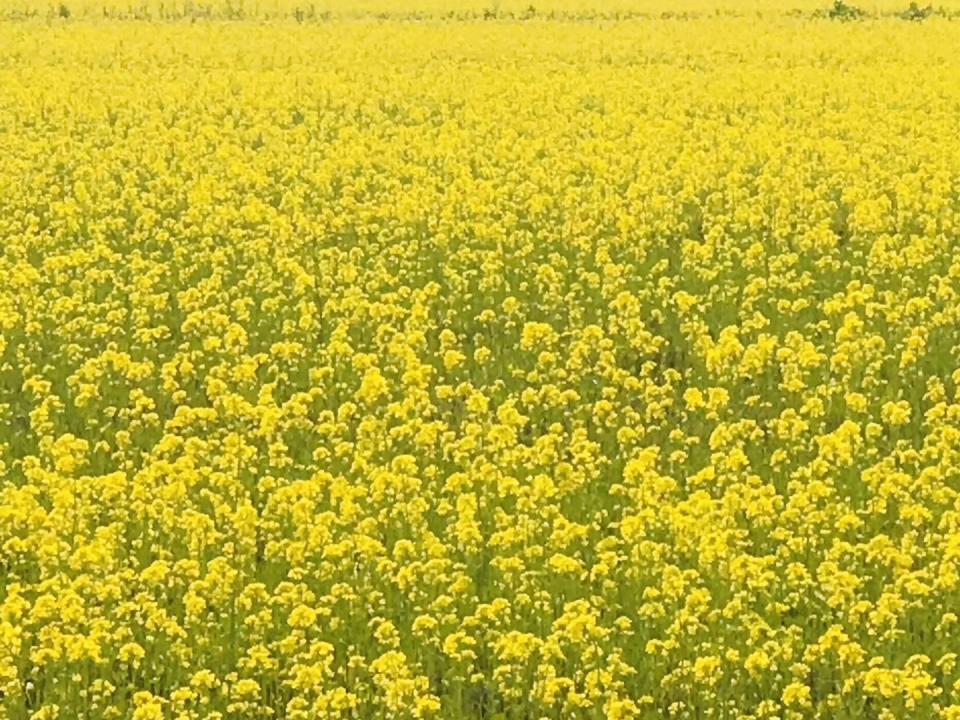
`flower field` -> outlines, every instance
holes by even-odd
[[[698,0],[678,7],[656,0],[486,4],[449,0],[201,5],[0,0],[0,720],[478,719],[960,719],[960,17],[949,4],[913,22],[893,0],[881,0],[847,23],[811,0]]]

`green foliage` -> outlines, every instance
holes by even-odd
[[[920,7],[916,2],[911,2],[909,8],[900,13],[899,17],[906,20],[919,22],[924,20],[934,14],[934,9],[932,5],[928,5],[924,7]]]
[[[864,11],[857,7],[844,2],[844,0],[834,0],[833,6],[828,10],[827,15],[830,19],[835,20],[847,21],[860,19],[865,15]]]

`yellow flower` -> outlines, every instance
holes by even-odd
[[[124,662],[136,665],[145,657],[146,653],[142,646],[135,642],[129,642],[120,647],[118,654],[118,658]]]
[[[297,605],[291,612],[288,618],[289,625],[294,628],[305,629],[311,627],[316,623],[318,615],[314,609],[305,605]]]
[[[902,401],[896,402],[890,401],[883,404],[881,411],[881,417],[885,423],[891,426],[898,426],[907,424],[910,420],[911,415],[910,404],[906,401]]]
[[[785,706],[792,708],[808,708],[812,706],[811,695],[811,691],[809,687],[801,683],[793,682],[786,686],[783,691],[781,699]]]

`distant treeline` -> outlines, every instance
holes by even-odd
[[[740,17],[753,15],[759,11],[718,8],[710,10],[668,10],[539,9],[533,4],[523,7],[491,7],[425,10],[389,10],[359,7],[330,9],[312,4],[294,5],[279,2],[269,6],[246,4],[240,0],[213,3],[191,2],[145,2],[125,6],[81,2],[59,2],[42,5],[0,3],[0,20],[9,21],[39,19],[54,21],[100,18],[114,20],[167,21],[191,21],[214,20],[222,21],[281,20],[302,23],[321,23],[344,18],[390,21],[424,22],[431,21],[506,21],[615,22],[637,20],[687,20],[717,17]],[[929,4],[922,6],[915,2],[900,10],[867,11],[844,0],[835,0],[831,6],[815,10],[783,9],[782,14],[789,17],[819,20],[848,21],[889,18],[918,22],[934,17],[960,19],[960,10]]]

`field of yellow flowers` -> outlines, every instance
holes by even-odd
[[[910,20],[899,2],[880,0],[845,22],[810,0],[697,0],[675,8],[656,0],[483,4],[462,0],[244,4],[0,0],[0,720],[629,719],[960,719],[960,20],[947,5]]]

